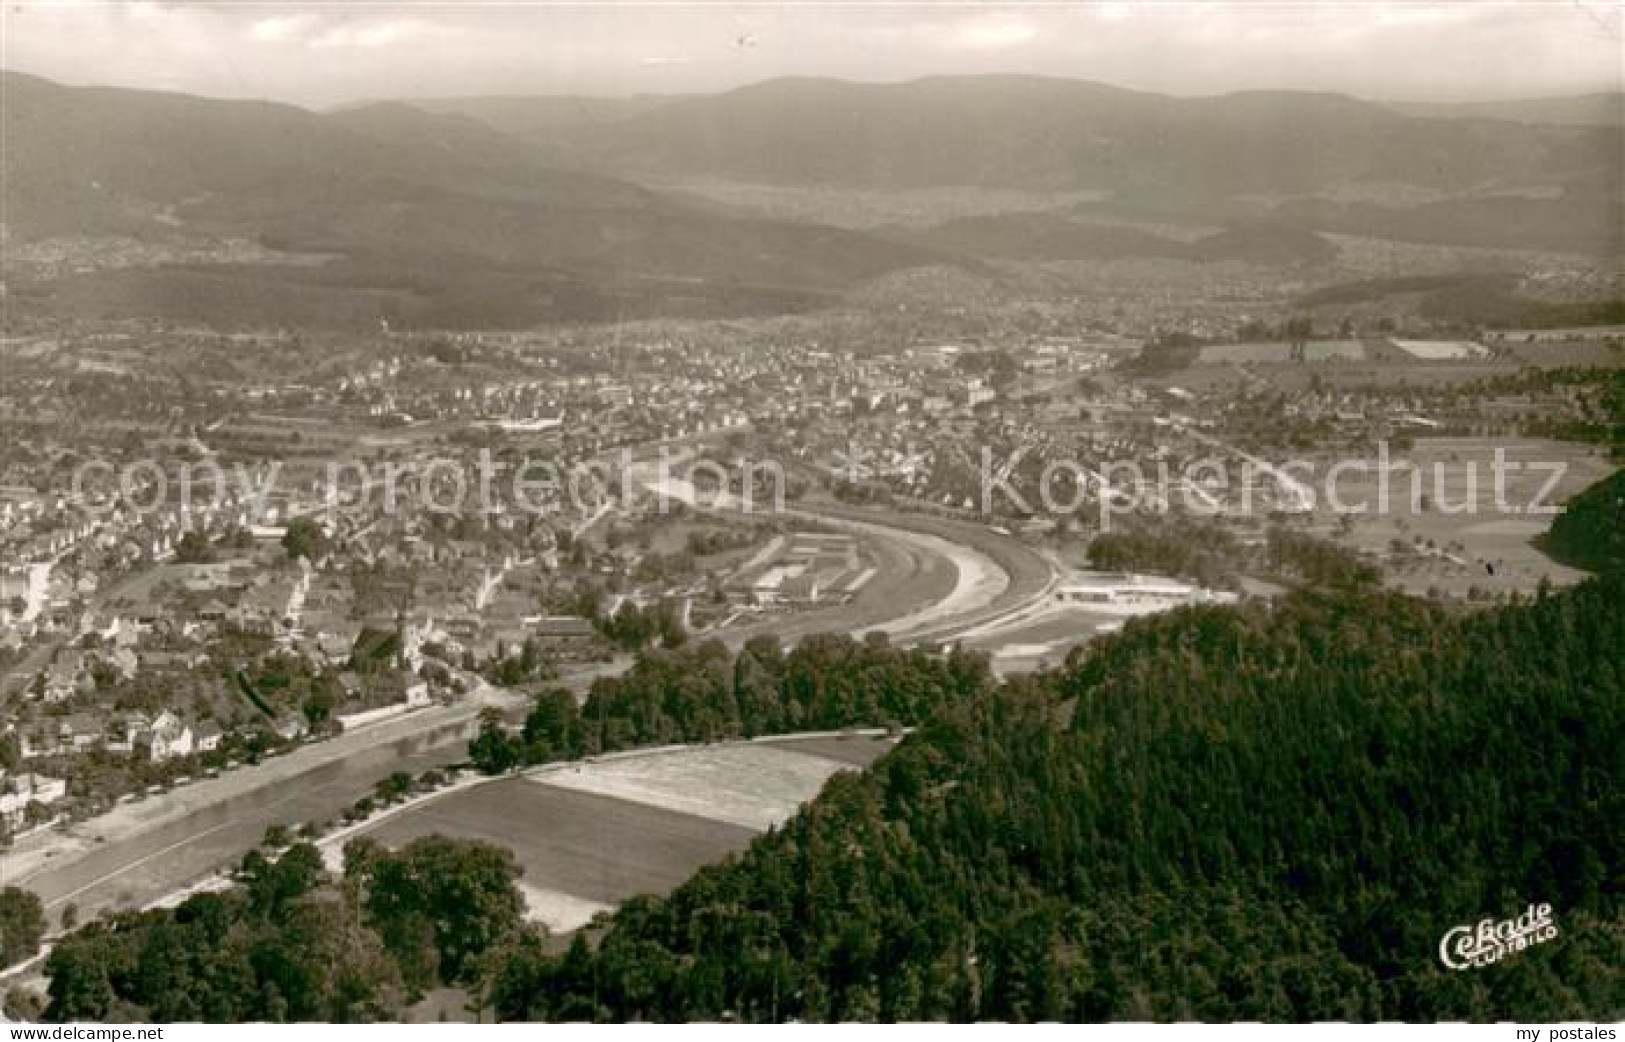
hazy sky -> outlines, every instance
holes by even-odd
[[[1625,9],[1618,1],[1558,0],[1519,3],[1135,2],[1103,3],[675,3],[431,2],[306,3],[14,0],[4,5],[3,65],[61,81],[171,89],[216,96],[265,97],[318,106],[364,99],[443,95],[557,93],[610,94],[711,91],[790,74],[894,81],[940,73],[1021,72],[1081,78],[1179,94],[1215,93],[1251,87],[1321,88],[1386,99],[1509,97],[1620,88],[1625,77]]]

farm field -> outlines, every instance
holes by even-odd
[[[1338,480],[1338,493],[1344,505],[1370,504],[1347,532],[1328,531],[1348,547],[1387,555],[1398,542],[1410,546],[1410,553],[1387,567],[1391,583],[1409,592],[1425,593],[1431,589],[1462,596],[1474,587],[1489,593],[1532,591],[1543,578],[1560,585],[1579,581],[1585,574],[1551,560],[1536,545],[1562,503],[1615,469],[1603,455],[1590,446],[1536,439],[1436,438],[1419,439],[1388,480],[1389,509],[1378,517],[1378,477],[1374,474],[1346,473]],[[1502,503],[1498,506],[1493,467],[1497,448],[1504,450],[1508,465]],[[1332,527],[1336,517],[1324,503],[1318,519]],[[1553,466],[1563,469],[1552,490],[1545,490]]]
[[[1586,366],[1617,367],[1625,364],[1625,345],[1595,340],[1563,340],[1518,343],[1514,341],[1504,341],[1497,344],[1525,364],[1540,367],[1569,366]]]
[[[768,740],[763,743],[774,748],[785,749],[840,762],[865,769],[891,748],[894,743],[891,739],[880,735],[848,734],[836,736],[799,737],[775,740]]]
[[[837,771],[866,767],[892,746],[888,740],[855,735],[812,737],[676,749],[564,765],[469,788],[384,818],[362,832],[392,847],[432,834],[484,841],[510,848],[525,871],[520,881],[531,918],[558,934],[581,928],[595,915],[637,894],[663,894],[687,879],[699,868],[745,848],[762,831],[787,819]]]
[[[1286,342],[1250,342],[1237,344],[1202,346],[1198,357],[1201,364],[1288,363],[1293,345]],[[1310,342],[1305,345],[1304,360],[1311,363],[1335,360],[1364,360],[1369,357],[1364,345],[1358,340],[1346,340]]]
[[[1177,386],[1194,392],[1223,391],[1261,382],[1287,393],[1299,392],[1315,384],[1330,390],[1403,385],[1422,387],[1452,386],[1515,373],[1522,364],[1508,360],[1492,361],[1424,362],[1417,360],[1406,362],[1334,360],[1316,363],[1258,362],[1228,364],[1198,364],[1166,373],[1156,378],[1155,383],[1162,386]]]
[[[1359,356],[1316,358],[1311,344],[1304,363],[1287,362],[1286,344],[1204,346],[1198,363],[1159,375],[1154,383],[1199,392],[1238,387],[1244,381],[1261,380],[1287,393],[1303,390],[1315,382],[1328,389],[1355,389],[1376,386],[1444,387],[1511,375],[1526,367],[1546,369],[1574,366],[1625,367],[1625,349],[1596,341],[1496,345],[1508,350],[1508,357],[1468,357],[1428,360],[1388,347],[1382,357]],[[1259,347],[1258,357],[1224,357],[1224,353],[1240,347]],[[1275,355],[1262,349],[1276,349]]]
[[[566,897],[586,906],[607,907],[637,893],[663,893],[685,880],[695,869],[747,845],[756,832],[731,824],[584,792],[569,791],[520,777],[472,788],[386,819],[364,833],[394,848],[421,837],[437,834],[460,839],[479,840],[510,848],[525,871],[521,881],[532,904],[530,915],[560,932],[582,925],[563,905]]]
[[[790,817],[798,807],[818,791],[831,775],[851,765],[769,745],[735,744],[625,758],[535,774],[529,779],[542,786],[602,795],[757,830],[764,830]]]

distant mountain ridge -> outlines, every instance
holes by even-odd
[[[1262,223],[1236,225],[1188,243],[1125,225],[1069,220],[1052,212],[958,218],[923,229],[904,228],[882,229],[889,237],[933,249],[974,256],[1036,261],[1104,260],[1127,258],[1161,258],[1200,261],[1238,261],[1270,266],[1297,266],[1324,262],[1336,258],[1336,246],[1311,231]]]
[[[1586,128],[1512,125],[1493,119],[1416,119],[1388,106],[1331,93],[1253,91],[1186,99],[1078,80],[993,75],[929,78],[902,83],[866,84],[811,78],[777,79],[713,95],[594,102],[603,107],[566,127],[555,113],[583,100],[535,98],[530,108],[545,131],[536,142],[596,168],[632,174],[700,173],[768,183],[831,183],[895,188],[955,184],[1013,187],[1131,188],[1148,179],[1153,187],[1204,187],[1210,192],[1315,190],[1342,181],[1385,180],[1457,191],[1537,176],[1545,183],[1585,174],[1616,159],[1605,137],[1588,141]],[[422,102],[418,105],[495,121],[477,100]],[[514,129],[527,102],[505,98],[505,128]]]
[[[1249,91],[1211,97],[1181,98],[1075,80],[1017,76],[965,76],[873,85],[803,77],[778,79],[713,95],[644,99],[594,108],[558,99],[504,100],[500,117],[479,103],[435,102],[437,110],[465,114],[526,137],[557,164],[658,185],[721,183],[880,191],[966,187],[1003,190],[1103,192],[1100,213],[1230,224],[1257,222],[1418,242],[1618,254],[1625,246],[1619,202],[1625,195],[1625,124],[1580,118],[1597,99],[1551,99],[1538,105],[1554,122],[1517,122],[1507,116],[1536,114],[1534,102],[1408,110],[1336,94],[1282,91]],[[561,109],[581,117],[562,121]]]
[[[512,327],[556,320],[774,312],[821,306],[883,275],[920,267],[977,267],[978,259],[1046,260],[1169,257],[1292,266],[1327,258],[1326,232],[1419,242],[1625,255],[1624,127],[1414,116],[1343,95],[1266,91],[1184,99],[1082,81],[1016,76],[939,77],[890,85],[784,78],[714,95],[626,98],[486,98],[374,103],[320,113],[281,103],[208,99],[162,92],[70,87],[2,71],[6,233],[14,243],[49,237],[127,237],[146,242],[239,240],[316,260],[304,264],[147,262],[116,271],[76,265],[47,279],[6,277],[13,314],[136,317],[242,324]],[[876,192],[970,188],[1094,195],[1054,221],[1000,213],[877,234],[760,217],[703,199],[704,182]],[[1136,230],[1164,222],[1230,229],[1205,242],[1186,243]]]
[[[144,240],[235,237],[298,254],[332,254],[336,260],[318,267],[210,266],[200,271],[161,266],[59,279],[48,286],[19,285],[12,299],[18,310],[165,317],[226,323],[352,324],[385,318],[398,325],[526,325],[539,321],[675,311],[687,313],[778,311],[809,306],[876,274],[943,259],[937,254],[839,229],[712,215],[617,178],[559,169],[543,151],[468,117],[388,103],[324,114],[276,103],[214,100],[160,92],[65,87],[9,71],[3,74],[7,234],[17,241],[53,236],[126,236]]]
[[[611,122],[655,110],[682,99],[682,95],[637,95],[622,97],[568,96],[483,96],[448,98],[407,99],[405,103],[428,112],[459,115],[478,120],[498,130],[520,138],[534,138],[563,129]]]
[[[1390,102],[1387,106],[1403,114],[1425,118],[1468,119],[1488,119],[1570,126],[1625,126],[1625,92],[1616,91],[1567,96],[1470,102]]]

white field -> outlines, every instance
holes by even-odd
[[[785,821],[819,792],[829,777],[851,765],[766,745],[729,745],[593,763],[529,776],[534,783],[602,795],[762,831]]]

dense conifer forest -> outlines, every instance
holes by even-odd
[[[1616,573],[1567,592],[1467,616],[1393,594],[1297,594],[1272,604],[1190,609],[1138,622],[1052,674],[950,702],[866,776],[839,776],[811,807],[735,861],[703,871],[668,898],[626,904],[595,944],[581,938],[560,958],[521,950],[496,972],[491,1002],[507,1018],[1369,1020],[1613,1019],[1625,1012],[1625,686],[1617,649],[1625,646],[1625,580]],[[1453,972],[1437,958],[1439,939],[1455,925],[1515,915],[1535,901],[1553,905],[1561,936],[1487,968]]]
[[[1625,469],[1593,485],[1572,499],[1553,523],[1545,539],[1546,550],[1560,560],[1593,571],[1605,569],[1613,562],[1625,561]]]

